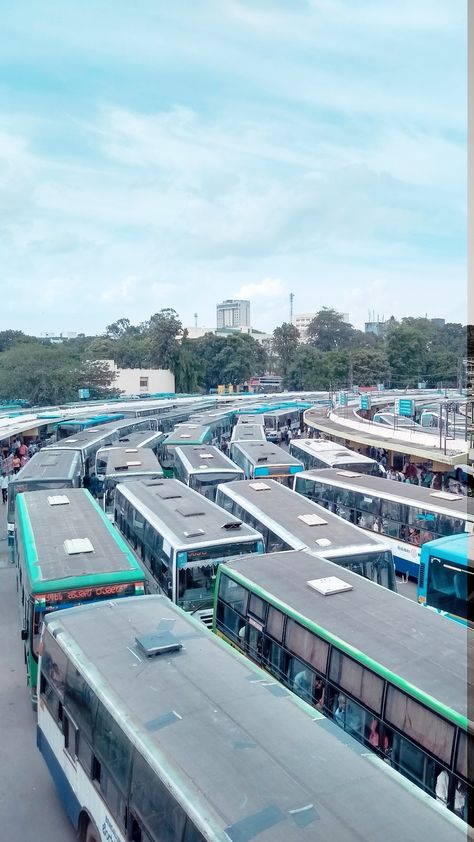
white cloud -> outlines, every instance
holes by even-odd
[[[263,300],[267,299],[274,300],[282,297],[285,291],[283,283],[280,279],[272,278],[266,278],[262,280],[252,283],[243,284],[237,291],[234,297],[237,299],[258,299]]]

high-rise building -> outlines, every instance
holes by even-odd
[[[314,311],[313,313],[307,313],[295,315],[295,326],[299,332],[299,338],[301,342],[306,342],[307,338],[307,332],[309,325],[316,315]]]
[[[222,328],[231,328],[250,327],[250,301],[246,300],[226,300],[221,303],[217,304],[217,329]]]

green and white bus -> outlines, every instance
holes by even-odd
[[[49,612],[92,601],[145,593],[145,574],[119,534],[115,530],[102,510],[85,489],[68,488],[61,493],[46,491],[36,491],[17,495],[15,516],[16,524],[16,538],[15,547],[21,618],[21,636],[23,640],[28,683],[34,707],[36,703],[38,648],[42,622]]]
[[[418,604],[303,550],[234,560],[219,569],[216,588],[215,631],[336,723],[404,776],[467,820],[468,807],[472,815],[474,793],[467,763],[474,747],[468,704],[474,690],[467,654],[473,643],[471,630],[422,608]]]
[[[246,479],[266,477],[278,480],[292,485],[294,475],[303,470],[302,463],[290,455],[286,450],[268,441],[233,441],[230,453],[232,461],[242,469]]]
[[[237,423],[233,429],[230,441],[231,441],[231,445],[235,442],[240,442],[257,441],[266,442],[266,438],[263,424]]]
[[[310,501],[283,485],[272,480],[261,481],[243,481],[224,484],[218,488],[216,502],[227,511],[259,531],[264,538],[266,553],[290,550],[308,549],[344,568],[352,571],[393,591],[397,590],[394,562],[390,545]]]
[[[186,447],[176,447],[174,454],[174,474],[177,479],[202,494],[210,500],[215,501],[217,486],[222,483],[243,479],[243,471],[236,466],[228,457],[215,446],[188,446]]]
[[[356,471],[360,473],[381,476],[380,464],[375,460],[330,441],[319,439],[305,439],[295,438],[290,441],[289,448],[291,454],[302,462],[305,470],[313,470],[337,468],[341,470]]]
[[[464,842],[466,825],[375,758],[367,756],[366,750],[327,719],[277,683],[164,597],[147,596],[71,609],[46,618],[42,639],[40,670],[37,743],[80,842],[312,842],[325,838],[346,842],[357,840]]]
[[[133,548],[154,579],[149,583],[185,610],[195,612],[205,623],[212,624],[213,589],[218,564],[238,555],[265,552],[262,536],[255,530],[226,512],[201,494],[177,480],[166,479],[154,481],[141,481],[116,486],[114,523]]]

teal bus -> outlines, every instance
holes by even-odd
[[[422,547],[418,585],[418,602],[452,619],[464,624],[474,625],[473,609],[474,591],[474,533],[455,534],[425,543]]]
[[[110,414],[104,414],[73,419],[67,419],[60,422],[56,425],[56,433],[58,441],[69,436],[77,434],[85,430],[124,419],[125,415],[122,413],[114,413]]]
[[[474,794],[469,760],[474,749],[473,733],[468,706],[474,688],[467,655],[474,642],[472,631],[422,608],[416,603],[305,550],[238,558],[219,567],[215,592],[214,631],[339,725],[342,729],[432,797],[444,803],[446,807],[467,820],[468,807],[472,813]]]
[[[244,473],[245,479],[255,479],[263,477],[270,478],[292,486],[294,475],[303,470],[303,466],[301,462],[292,456],[284,449],[268,441],[239,441],[231,442],[230,455],[232,460]]]
[[[411,785],[340,729],[226,644],[164,597],[146,596],[74,608],[45,618],[40,667],[37,744],[78,839],[82,842],[314,842],[318,840],[381,842],[466,842],[466,827],[462,821]]]
[[[23,641],[28,684],[33,705],[36,705],[37,668],[41,627],[44,617],[51,612],[92,601],[142,594],[145,592],[145,574],[124,541],[86,489],[68,488],[61,491],[37,491],[17,494],[15,507],[16,535],[15,549],[21,618],[21,636]]]

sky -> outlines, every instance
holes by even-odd
[[[252,326],[267,331],[289,319],[289,293],[294,293],[295,314],[333,306],[361,328],[370,311],[381,317],[419,315],[466,322],[466,205],[467,61],[465,0],[210,0],[80,0],[16,0],[2,7],[0,66],[0,328],[36,333],[75,331],[94,335],[122,316],[137,324],[164,307],[174,307],[185,325],[216,326],[215,303],[227,298],[250,298]]]

